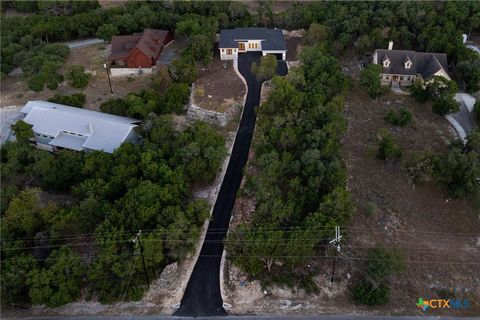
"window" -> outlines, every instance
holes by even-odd
[[[412,66],[412,63],[409,61],[408,60],[405,64],[405,68],[408,69]]]
[[[232,53],[232,49],[227,49],[227,54],[231,55]]]
[[[390,61],[389,60],[385,60],[383,63],[383,66],[388,68],[390,64]]]
[[[221,53],[225,53],[225,49],[220,50],[223,52]]]
[[[400,80],[403,81],[404,79],[403,75],[401,78],[400,76]]]
[[[386,76],[385,79],[388,80],[390,79],[390,76]]]

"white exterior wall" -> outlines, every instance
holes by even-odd
[[[233,60],[238,58],[238,48],[229,48],[232,49],[232,54],[227,54],[227,48],[219,48],[220,56],[221,60]]]
[[[153,69],[154,68],[112,68],[114,67],[110,68],[110,72],[112,77],[116,77],[127,76],[144,74],[148,74],[152,73]]]
[[[282,60],[286,60],[286,50],[264,50],[266,51],[262,51],[262,55],[264,56],[268,54],[282,54]]]
[[[253,52],[258,51],[262,51],[262,49],[261,40],[247,40],[245,41],[240,41],[238,42],[243,42],[245,45],[245,51],[248,52],[252,51]],[[257,48],[254,47],[255,44],[257,44]],[[249,48],[249,45],[252,45],[252,48]]]
[[[451,80],[451,79],[447,73],[442,69],[443,70],[440,70],[433,75],[434,76],[441,76],[449,80]]]

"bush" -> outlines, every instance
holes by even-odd
[[[270,54],[261,57],[259,66],[255,63],[252,64],[251,71],[256,75],[257,79],[261,81],[268,80],[272,79],[275,74],[276,74],[277,68],[277,60],[275,56]]]
[[[69,80],[69,83],[72,87],[77,88],[83,89],[84,88],[88,85],[91,75],[85,72],[85,70],[84,66],[78,65],[72,65],[74,66],[69,66],[67,71],[66,74],[66,79]]]
[[[118,98],[113,98],[103,102],[100,106],[100,110],[103,112],[122,116],[126,116],[128,111],[129,106],[124,99]]]
[[[198,74],[193,57],[188,55],[186,55],[176,59],[168,66],[168,69],[170,76],[175,82],[191,84],[198,78]]]
[[[434,155],[430,152],[420,153],[414,154],[414,156],[406,161],[405,168],[409,176],[409,180],[411,184],[419,184],[428,182],[432,179],[434,171]]]
[[[11,125],[11,128],[13,131],[17,140],[20,141],[24,142],[28,142],[30,138],[33,138],[33,134],[32,125],[31,125],[27,123],[22,120],[18,120],[15,124]]]
[[[420,79],[416,79],[413,84],[409,87],[409,89],[411,96],[415,98],[415,100],[421,103],[428,101],[429,97],[427,90],[425,89],[421,80]]]
[[[118,34],[119,32],[117,28],[114,25],[110,24],[103,24],[105,25],[101,25],[97,30],[96,35],[97,37],[106,41],[111,41],[112,37]]]
[[[68,95],[64,95],[58,94],[47,100],[50,102],[71,106],[82,108],[84,106],[85,100],[85,95],[82,93],[74,93],[76,94]]]
[[[395,126],[405,127],[412,119],[412,115],[410,111],[402,106],[397,114],[394,110],[390,110],[385,118],[386,121],[391,124]]]
[[[479,127],[480,125],[480,101],[477,101],[474,106],[473,113],[473,115]]]
[[[452,113],[458,112],[460,108],[458,103],[452,98],[441,98],[439,99],[434,99],[432,102],[432,112],[438,115],[443,116]]]
[[[366,264],[366,273],[362,279],[353,287],[352,291],[354,299],[360,303],[368,305],[379,305],[386,304],[389,300],[389,286],[388,277],[395,273],[403,271],[404,265],[403,255],[397,250],[387,250],[381,247],[377,247],[369,251]]]
[[[361,279],[354,287],[352,291],[354,299],[358,302],[362,304],[369,305],[382,305],[388,303],[389,299],[390,288],[384,283],[374,284],[370,281],[365,279]]]
[[[393,137],[389,132],[384,129],[379,132],[379,140],[378,145],[377,158],[381,160],[395,160],[401,157],[401,149],[397,146]]]
[[[383,69],[384,68],[380,65],[375,64],[371,64],[366,67],[360,72],[360,82],[361,86],[367,89],[368,95],[373,99],[378,97],[387,92],[390,89],[386,86],[381,86],[380,75]]]
[[[371,201],[368,201],[365,207],[366,212],[368,216],[371,216],[377,213],[378,212],[378,208],[377,204]]]
[[[160,113],[175,113],[180,114],[184,112],[184,107],[188,101],[190,93],[190,89],[188,85],[184,83],[174,83],[168,90],[163,97],[162,102],[162,110],[160,110]]]

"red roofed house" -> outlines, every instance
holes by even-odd
[[[142,33],[134,33],[133,35],[117,36],[112,37],[111,46],[111,52],[108,58],[109,63],[112,67],[143,68],[150,68],[156,64],[165,45],[172,41],[173,37],[171,32],[166,30],[145,29]]]

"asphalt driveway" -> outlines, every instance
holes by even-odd
[[[250,71],[251,64],[260,60],[260,53],[244,53],[239,56],[238,67],[240,72],[246,80],[248,87],[248,92],[240,125],[235,140],[230,160],[218,195],[200,254],[190,278],[180,306],[175,315],[180,316],[223,316],[227,315],[223,305],[220,288],[220,264],[224,246],[222,241],[226,236],[232,211],[243,174],[243,168],[247,160],[256,120],[255,108],[259,105],[260,98],[261,84]],[[286,63],[282,61],[279,64],[277,72],[281,75],[286,75],[287,71]]]

